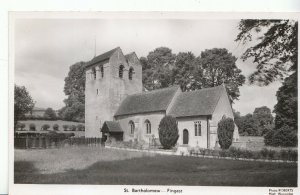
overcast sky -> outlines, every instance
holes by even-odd
[[[185,20],[147,19],[141,20],[119,19],[112,20],[106,19],[17,19],[15,25],[15,80],[16,84],[26,86],[32,97],[36,102],[36,106],[45,108],[50,107],[58,109],[64,106],[63,100],[67,97],[63,94],[64,80],[68,73],[69,66],[80,61],[88,61],[94,56],[95,46],[95,39],[97,47],[96,51],[97,55],[120,46],[124,54],[135,51],[139,57],[145,56],[156,48],[162,46],[169,47],[174,53],[191,51],[197,56],[206,49],[216,48],[227,48],[234,55],[239,58],[246,47],[235,42],[234,40],[238,32],[237,28],[238,20]],[[246,84],[240,88],[240,100],[234,103],[233,107],[243,114],[252,113],[255,107],[263,106],[267,106],[273,110],[276,100],[275,95],[280,83],[274,83],[266,87],[255,86]],[[255,65],[250,61],[244,62],[238,60],[237,65],[246,77],[255,70]]]

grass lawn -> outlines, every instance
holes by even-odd
[[[184,185],[207,186],[270,186],[274,187],[297,186],[297,164],[290,164],[240,161],[215,159],[207,159],[191,157],[154,155],[138,152],[132,152],[109,149],[102,149],[98,147],[71,148],[40,150],[15,150],[15,173],[14,178],[16,183],[55,184],[103,184],[138,185]]]

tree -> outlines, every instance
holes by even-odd
[[[195,64],[196,68],[195,75],[195,88],[204,88],[217,86],[225,83],[228,94],[232,103],[234,100],[238,100],[239,95],[239,87],[245,83],[245,77],[241,74],[241,70],[236,66],[236,62],[237,58],[230,53],[229,53],[227,49],[223,48],[212,48],[214,49],[209,49],[202,52],[200,56],[196,58]]]
[[[267,106],[264,106],[256,108],[255,109],[253,113],[253,117],[256,124],[257,130],[256,134],[257,136],[261,136],[265,134],[266,133],[268,129],[272,129],[273,127],[273,116],[272,116],[270,108],[266,107]]]
[[[219,143],[222,149],[227,149],[231,146],[233,138],[234,126],[234,122],[232,118],[224,118],[220,120],[218,124],[217,134],[218,134]]]
[[[35,131],[36,129],[36,125],[33,123],[32,122],[29,126],[30,131]]]
[[[55,111],[51,108],[47,108],[45,111],[44,116],[45,119],[51,120],[55,120],[57,118],[56,115]]]
[[[66,106],[59,110],[59,114],[63,119],[71,121],[84,121],[85,111],[85,63],[83,62],[78,62],[77,64],[71,65],[69,71],[68,75],[65,79],[64,92],[66,96],[69,96],[64,101],[65,105]]]
[[[14,90],[14,122],[15,128],[18,121],[25,117],[25,114],[31,112],[34,106],[34,102],[26,88],[23,86],[21,86],[15,85]]]
[[[49,124],[45,124],[42,126],[42,130],[43,130],[47,131],[50,127],[50,125]]]
[[[171,49],[163,47],[156,49],[148,54],[147,58],[141,56],[140,60],[143,67],[143,84],[146,89],[151,90],[175,85],[179,85],[183,91],[189,91],[204,88],[213,87],[225,83],[227,91],[231,101],[232,102],[239,98],[239,87],[243,85],[245,81],[245,77],[241,74],[241,70],[237,68],[235,63],[237,58],[235,57],[225,49],[216,48],[203,51],[200,56],[196,58],[192,52],[179,52],[177,55],[173,54]]]
[[[143,84],[146,89],[149,90],[157,89],[166,87],[170,86],[172,78],[172,76],[171,71],[174,65],[176,55],[172,53],[172,50],[166,47],[159,47],[152,51],[147,55],[147,58],[141,57],[141,61],[143,68]]]
[[[158,132],[159,130],[159,138],[160,142],[163,147],[163,148],[168,149],[172,148],[176,144],[179,137],[177,123],[175,118],[171,116],[166,116],[162,118],[160,122]]]
[[[58,131],[59,129],[59,125],[58,124],[54,124],[53,126],[53,130]]]
[[[172,70],[172,83],[180,86],[183,92],[184,91],[188,91],[193,89],[194,79],[194,72],[195,68],[193,62],[194,64],[195,57],[193,53],[189,52],[185,53],[186,52],[181,52],[176,55],[176,57],[175,64],[173,69]]]
[[[242,56],[243,61],[250,58],[257,64],[255,72],[249,76],[250,83],[256,83],[264,85],[267,85],[276,80],[282,80],[287,74],[291,74],[297,70],[298,40],[297,42],[298,28],[298,22],[293,20],[266,20],[249,19],[245,20],[241,20],[238,27],[239,31],[240,31],[235,41],[239,41],[245,44],[253,41],[253,33],[256,37],[254,46],[248,48]]]

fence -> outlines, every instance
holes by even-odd
[[[37,149],[56,148],[70,146],[78,146],[82,145],[95,146],[100,146],[104,144],[104,143],[101,138],[86,138],[82,137],[78,138],[67,138],[69,139],[64,138],[60,138],[42,137],[15,137],[14,142],[14,147],[17,149]]]

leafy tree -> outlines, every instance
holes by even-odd
[[[47,131],[50,127],[50,125],[49,124],[45,124],[42,126],[42,130],[43,130]]]
[[[159,130],[159,138],[160,142],[163,147],[163,148],[168,149],[172,148],[176,144],[179,137],[177,123],[175,118],[171,116],[166,116],[162,118],[160,122],[158,132]]]
[[[238,99],[239,95],[239,87],[245,83],[245,77],[241,74],[241,70],[236,66],[236,62],[237,58],[230,53],[229,53],[227,49],[223,48],[212,48],[214,49],[209,49],[202,52],[200,56],[196,59],[195,64],[196,68],[195,83],[196,88],[204,88],[217,86],[225,83],[228,94],[230,98],[231,102]]]
[[[59,110],[59,114],[63,119],[73,121],[84,121],[85,109],[85,68],[84,70],[85,65],[84,62],[78,62],[77,64],[71,65],[69,71],[68,75],[65,79],[65,83],[64,90],[65,95],[68,96],[64,101],[65,105],[66,106]]]
[[[223,120],[222,118],[218,124],[217,134],[218,134],[219,143],[222,149],[227,149],[231,146],[233,138],[234,126],[234,120],[231,118],[224,118]]]
[[[32,122],[29,126],[30,131],[35,131],[36,129],[36,125],[33,123]]]
[[[63,127],[64,131],[68,131],[69,125],[64,124],[62,127]]]
[[[174,68],[172,70],[172,83],[176,84],[181,86],[182,91],[188,91],[193,89],[194,83],[194,69],[195,71],[194,63],[195,57],[193,53],[189,52],[185,53],[186,52],[181,52],[176,55],[176,56]]]
[[[243,61],[250,58],[257,64],[255,72],[249,76],[250,83],[256,83],[264,85],[267,85],[278,79],[283,80],[287,73],[292,73],[297,70],[297,65],[298,43],[297,39],[298,31],[298,22],[293,20],[267,20],[247,19],[240,21],[238,28],[240,32],[237,36],[236,40],[245,44],[249,42],[253,42],[253,33],[256,37],[254,46],[248,48],[244,53],[242,57]]]
[[[176,55],[172,53],[172,50],[166,47],[159,47],[152,51],[147,55],[147,58],[141,58],[141,62],[143,67],[143,83],[144,87],[148,90],[150,90],[167,87],[171,85],[170,84],[172,79],[171,69],[173,68]]]
[[[270,108],[266,107],[267,106],[263,106],[261,107],[255,108],[254,112],[253,113],[253,117],[256,124],[257,130],[256,134],[257,136],[261,136],[265,134],[267,130],[272,129],[273,127],[273,116],[272,116]]]
[[[55,111],[51,108],[47,108],[45,111],[44,116],[45,119],[54,120],[57,118],[56,115]]]
[[[21,119],[24,118],[26,113],[31,112],[34,106],[34,102],[26,88],[23,86],[21,86],[15,85],[14,90],[14,126],[16,127],[17,122]]]
[[[58,131],[59,129],[59,125],[58,124],[54,124],[53,126],[53,130]]]

